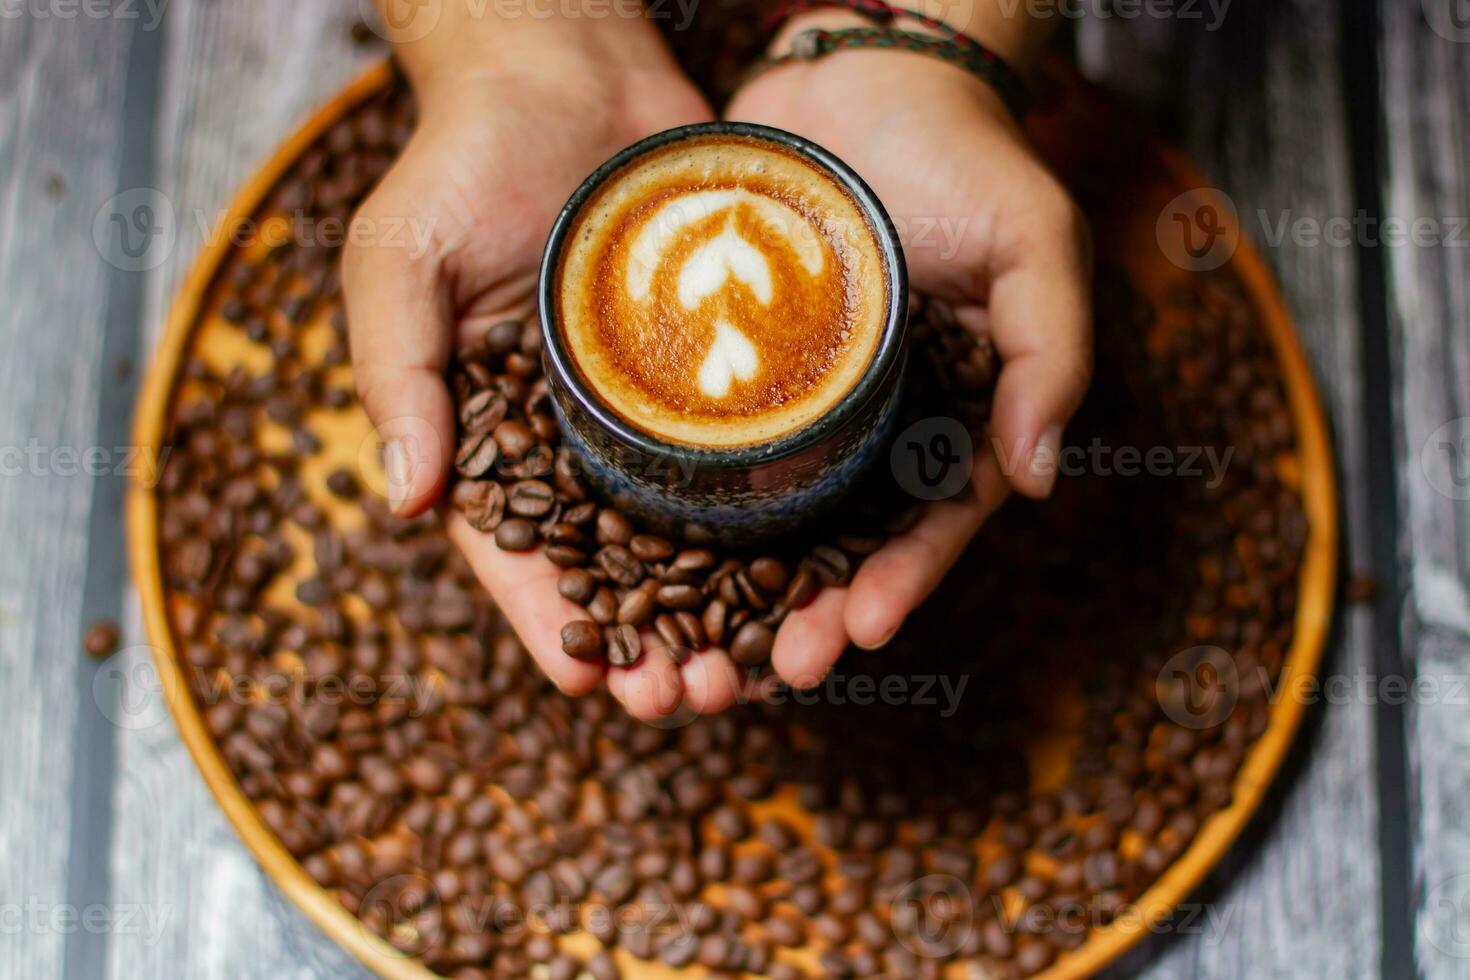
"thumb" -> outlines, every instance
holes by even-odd
[[[452,316],[438,258],[433,253],[417,254],[406,248],[377,245],[348,246],[343,257],[343,277],[355,384],[382,446],[386,498],[393,514],[409,518],[429,508],[444,490],[455,439],[454,415],[445,375],[452,347]],[[369,202],[353,223],[377,221],[380,209]],[[371,242],[375,236],[353,236]]]
[[[1008,268],[1003,268],[995,278],[989,296],[988,321],[1002,365],[995,392],[991,433],[1003,472],[1013,488],[1027,497],[1048,497],[1057,476],[1063,428],[1081,402],[1092,373],[1092,318],[1090,298],[1090,259],[1085,225],[1076,211],[1064,206],[1050,209],[1053,217],[1038,224],[1041,230]]]

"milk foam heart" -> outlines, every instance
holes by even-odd
[[[727,447],[772,440],[811,423],[848,394],[871,362],[884,327],[889,289],[878,239],[862,210],[837,180],[818,165],[774,142],[743,136],[709,136],[674,143],[640,157],[612,175],[582,207],[567,235],[557,272],[557,325],[580,373],[613,410],[644,430],[670,441],[709,447]]]
[[[738,329],[723,321],[717,321],[715,338],[699,370],[699,386],[704,393],[713,398],[725,398],[735,380],[750,381],[757,375],[759,366],[759,356],[754,346]]]

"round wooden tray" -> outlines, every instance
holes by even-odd
[[[1187,849],[1134,904],[1134,912],[1092,932],[1081,947],[1063,955],[1041,976],[1054,980],[1092,975],[1150,934],[1196,887],[1245,827],[1276,775],[1309,701],[1297,695],[1314,678],[1330,626],[1336,585],[1337,509],[1334,468],[1324,417],[1311,375],[1286,311],[1263,260],[1244,239],[1231,209],[1212,208],[1210,226],[1219,250],[1198,257],[1172,249],[1165,238],[1173,213],[1194,214],[1211,203],[1206,182],[1191,165],[1064,68],[1056,70],[1059,91],[1032,120],[1032,137],[1059,174],[1072,185],[1107,202],[1093,214],[1098,253],[1124,272],[1144,299],[1161,304],[1193,274],[1184,266],[1210,267],[1223,261],[1249,294],[1278,358],[1295,426],[1297,481],[1310,529],[1303,557],[1293,644],[1285,661],[1267,729],[1247,752],[1233,787],[1233,804],[1209,817]],[[157,501],[153,487],[135,484],[128,505],[130,557],[161,684],[186,743],[216,798],[268,874],[331,937],[383,978],[432,977],[419,961],[406,957],[370,931],[311,878],[257,815],[210,736],[186,683],[171,622],[161,567]],[[236,331],[225,329],[210,304],[211,287],[233,246],[223,235],[200,254],[176,301],[140,400],[134,437],[144,452],[158,452],[166,436],[181,366],[191,351],[217,366],[258,361]],[[230,226],[255,214],[292,163],[348,110],[389,86],[394,74],[385,63],[347,87],[286,142],[238,195],[229,212]],[[315,427],[327,448],[311,465],[318,476],[339,465],[362,465],[359,451],[372,432],[360,410]],[[620,958],[625,975],[652,979],[677,975],[660,964]]]

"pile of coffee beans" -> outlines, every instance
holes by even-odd
[[[1276,361],[1248,298],[1226,271],[1191,277],[1165,303],[1145,304],[1116,273],[1099,280],[1097,380],[1066,441],[1083,454],[1045,505],[1013,500],[994,516],[945,585],[881,654],[850,650],[821,688],[797,693],[764,676],[758,698],[712,718],[677,715],[661,728],[633,722],[605,692],[568,700],[539,673],[432,516],[399,520],[325,434],[356,415],[333,249],[296,242],[239,251],[221,275],[178,387],[159,499],[159,538],[176,646],[207,729],[263,821],[316,881],[372,932],[446,977],[611,979],[650,959],[720,977],[1025,977],[1043,970],[1131,907],[1231,797],[1235,773],[1268,720],[1269,695],[1292,639],[1298,575],[1308,528],[1296,484],[1294,437]],[[653,604],[652,620],[736,642],[741,631],[803,598],[792,583],[842,579],[864,549],[838,539],[832,554],[714,559],[682,544],[647,540],[565,475],[533,367],[534,330],[502,327],[458,369],[466,432],[498,414],[485,443],[460,456],[459,506],[517,546],[541,545],[569,571],[564,588],[614,625],[624,604]],[[385,167],[413,124],[410,98],[398,87],[360,107],[305,154],[259,217],[346,215]],[[1164,450],[1169,466],[1125,467],[1122,450]],[[918,348],[949,365],[941,334]],[[1233,683],[1194,683],[1209,670],[1230,674]],[[600,621],[587,646],[607,641]]]
[[[726,647],[737,666],[756,667],[769,661],[776,630],[789,612],[808,604],[823,586],[846,585],[863,557],[881,547],[887,535],[904,530],[921,514],[918,501],[903,496],[891,473],[880,467],[851,495],[855,499],[806,545],[772,554],[729,553],[704,539],[671,540],[643,528],[615,507],[601,505],[581,475],[577,458],[562,442],[541,366],[541,336],[538,324],[506,321],[492,327],[483,341],[460,353],[454,376],[461,433],[455,464],[459,477],[452,500],[473,527],[490,534],[503,551],[525,552],[544,544],[545,557],[561,568],[559,593],[587,610],[587,618],[570,621],[562,631],[563,650],[573,658],[629,667],[638,662],[644,645],[639,630],[652,629],[678,660],[711,646]],[[996,372],[994,346],[959,327],[942,303],[915,301],[911,316],[916,348],[907,390],[925,393],[925,404],[938,403],[946,415],[960,415],[969,430],[980,433],[989,417],[989,398]],[[922,406],[910,404],[908,415],[919,413]]]

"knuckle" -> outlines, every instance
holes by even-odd
[[[1095,362],[1090,344],[1085,344],[1078,352],[1069,369],[1067,378],[1070,389],[1074,392],[1082,392],[1088,388],[1094,375]]]
[[[1087,221],[1082,211],[1068,190],[1055,177],[1048,176],[1037,194],[1038,208],[1050,227],[1069,239],[1080,241],[1088,232]]]
[[[344,279],[353,279],[360,275],[363,270],[363,264],[370,252],[358,237],[350,234],[343,248],[343,269]],[[380,188],[368,197],[351,216],[350,225],[357,226],[364,222],[372,223],[382,207],[381,202],[384,190]]]

